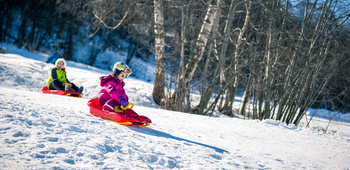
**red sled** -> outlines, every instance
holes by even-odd
[[[75,97],[79,97],[79,98],[83,96],[83,94],[74,90],[75,89],[70,88],[69,91],[59,90],[49,90],[47,86],[45,86],[41,88],[41,90],[43,93],[54,94],[59,95],[70,96]]]
[[[149,126],[152,122],[148,117],[139,115],[131,109],[127,109],[122,112],[124,113],[120,113],[105,111],[103,109],[99,104],[98,102],[98,98],[94,98],[90,100],[89,100],[87,104],[90,108],[90,113],[95,116],[98,117],[102,117],[100,118],[106,119],[117,122],[118,124],[129,125],[133,124],[145,126]]]

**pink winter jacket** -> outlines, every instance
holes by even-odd
[[[128,101],[128,97],[125,93],[125,91],[123,88],[125,84],[123,81],[119,80],[115,77],[111,75],[107,75],[109,76],[101,76],[100,79],[100,85],[102,88],[99,93],[98,96],[98,100],[100,105],[102,106],[108,101],[111,99],[113,99],[119,103],[119,106],[122,100],[124,100]]]

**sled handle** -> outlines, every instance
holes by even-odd
[[[132,109],[134,106],[134,104],[130,102],[129,103],[125,108],[121,105],[121,107],[123,110]]]

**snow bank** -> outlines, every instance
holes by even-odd
[[[84,95],[81,99],[40,93],[40,88],[45,85],[49,70],[53,65],[42,62],[45,57],[38,55],[23,52],[23,56],[12,54],[0,54],[0,169],[349,169],[350,147],[350,136],[339,135],[340,129],[344,132],[349,132],[349,127],[344,125],[338,125],[338,131],[331,133],[320,131],[316,129],[297,127],[272,120],[246,120],[235,118],[220,117],[216,118],[164,110],[160,109],[152,100],[152,84],[131,77],[126,83],[125,89],[131,101],[135,103],[134,111],[152,119],[152,125],[146,128],[119,125],[113,122],[101,119],[90,115],[86,104],[89,99],[96,97],[99,90],[99,76],[109,74],[105,71],[68,61],[67,73],[70,80],[74,83],[85,86]],[[326,119],[316,118],[327,122]]]

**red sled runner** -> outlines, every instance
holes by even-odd
[[[43,93],[54,94],[59,95],[70,96],[75,97],[79,97],[79,98],[83,96],[83,94],[78,92],[71,88],[70,87],[69,91],[59,90],[49,90],[47,86],[45,86],[41,88],[41,90]]]
[[[102,110],[102,108],[99,104],[98,102],[98,98],[94,98],[90,100],[89,100],[87,104],[90,108],[90,113],[95,116],[98,117],[102,117],[100,118],[106,119],[117,122],[119,124],[126,125],[130,125],[134,124],[144,126],[149,126],[152,122],[148,117],[139,115],[135,112],[132,109],[133,106],[129,109],[124,110],[123,113],[119,113],[106,111]]]

